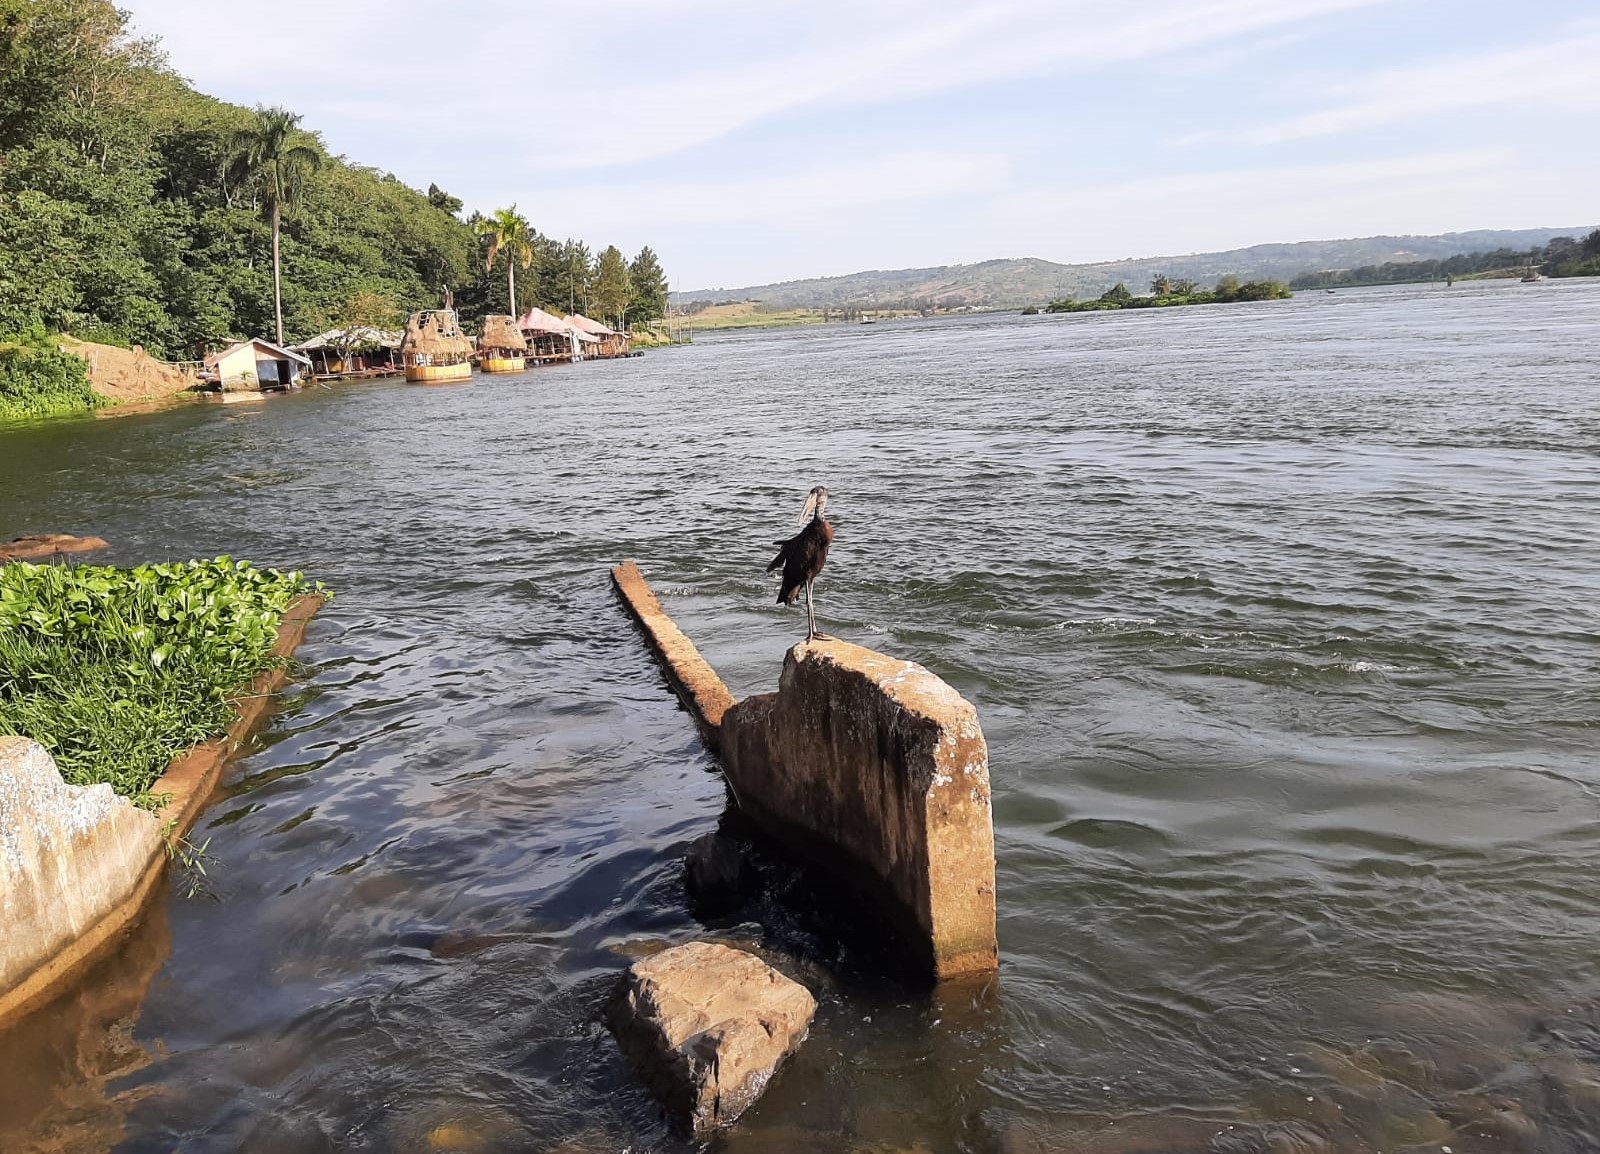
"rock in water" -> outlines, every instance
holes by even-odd
[[[719,830],[712,830],[694,841],[685,855],[685,881],[687,890],[695,900],[698,911],[710,916],[718,916],[736,909],[750,896],[749,892],[754,883],[753,873],[739,844]]]
[[[695,941],[634,963],[607,1009],[608,1024],[641,1077],[665,1107],[674,1125],[688,1135],[699,1135],[732,1122],[762,1094],[780,1062],[804,1041],[817,1004],[809,991],[750,954],[721,945]]]
[[[12,560],[32,560],[47,559],[57,555],[92,551],[107,548],[107,541],[97,537],[79,537],[63,534],[45,534],[24,536],[0,543],[0,562]]]

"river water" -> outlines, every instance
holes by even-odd
[[[309,669],[260,749],[233,766],[227,796],[202,819],[215,894],[188,899],[179,886],[88,989],[0,1040],[0,1149],[161,1151],[678,1150],[597,1020],[600,1004],[629,958],[696,936],[744,943],[810,984],[822,1003],[810,1041],[718,1148],[730,1151],[1591,1151],[1600,1147],[1600,620],[1600,381],[1600,281],[1307,293],[1287,302],[1110,315],[966,318],[705,337],[690,348],[436,388],[375,381],[262,401],[53,422],[0,433],[0,531],[97,532],[117,563],[226,553],[307,571],[338,591],[300,652]],[[928,665],[976,704],[991,748],[1002,968],[996,984],[927,993],[879,977],[796,922],[697,922],[682,889],[682,851],[724,811],[721,781],[608,588],[607,566],[632,557],[737,694],[770,687],[804,617],[776,606],[762,568],[814,483],[831,488],[838,538],[817,598],[824,630]]]

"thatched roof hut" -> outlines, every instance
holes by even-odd
[[[408,321],[405,334],[401,343],[401,350],[408,364],[417,363],[438,365],[465,361],[474,351],[472,341],[462,332],[455,311],[442,309],[413,313]]]
[[[506,315],[492,315],[484,317],[482,335],[479,341],[479,347],[483,350],[497,350],[520,353],[525,352],[528,348],[528,343],[513,317]]]

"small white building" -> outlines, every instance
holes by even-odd
[[[224,391],[287,389],[299,387],[302,370],[312,367],[307,357],[259,338],[236,343],[206,358],[204,364],[208,374],[218,381]]]

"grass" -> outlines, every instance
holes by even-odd
[[[121,569],[115,567],[35,565],[19,562],[0,567],[0,733],[30,737],[51,752],[66,782],[79,786],[107,782],[120,794],[147,803],[149,789],[176,754],[225,731],[233,716],[233,700],[257,674],[283,661],[272,653],[282,612],[302,593],[322,590],[296,572],[284,573],[224,558]]]
[[[677,318],[683,323],[695,330],[717,330],[747,328],[789,327],[824,323],[823,310],[805,308],[759,312],[755,301],[710,306],[696,313]],[[833,319],[838,320],[838,310],[833,310]]]

